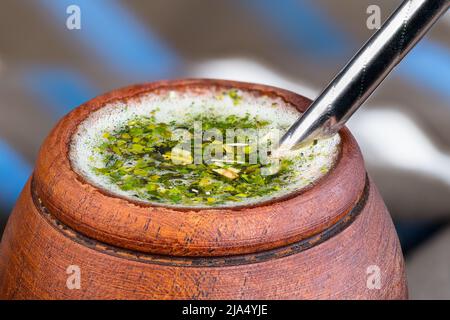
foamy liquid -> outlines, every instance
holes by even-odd
[[[247,113],[252,117],[256,116],[258,119],[270,121],[272,126],[284,130],[290,126],[300,115],[298,111],[280,98],[265,96],[258,96],[252,93],[238,90],[239,100],[237,105],[227,93],[219,90],[210,90],[199,92],[188,91],[182,92],[172,91],[160,94],[151,93],[129,100],[125,103],[120,101],[110,103],[93,113],[81,123],[72,139],[70,150],[70,159],[74,170],[92,184],[118,195],[134,200],[150,203],[156,203],[136,197],[132,191],[125,191],[109,181],[108,177],[95,173],[94,167],[103,167],[102,157],[94,149],[104,141],[103,133],[113,131],[123,126],[131,119],[141,116],[148,116],[155,111],[154,115],[157,122],[164,122],[168,123],[173,120],[179,121],[197,114],[206,114],[212,117],[235,115],[245,117]],[[266,196],[247,198],[241,201],[221,204],[213,207],[245,205],[266,201],[283,196],[306,187],[326,174],[332,167],[338,156],[340,139],[338,134],[330,138],[321,140],[315,144],[290,153],[286,156],[294,160],[292,168],[295,174],[288,186],[279,191]],[[181,207],[192,207],[180,203],[166,206]],[[193,207],[206,207],[205,205],[197,205]]]

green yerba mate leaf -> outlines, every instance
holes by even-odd
[[[189,115],[181,121],[160,122],[156,121],[156,111],[147,116],[138,116],[126,122],[119,128],[103,133],[98,144],[94,149],[97,153],[97,158],[92,170],[96,175],[104,177],[121,189],[140,199],[158,203],[203,206],[214,206],[233,203],[270,196],[274,193],[285,188],[296,175],[292,159],[281,159],[278,165],[259,163],[249,163],[250,155],[258,146],[243,143],[206,139],[198,146],[201,156],[206,148],[223,148],[223,153],[211,153],[215,158],[210,161],[194,162],[194,121],[201,121],[203,130],[213,128],[219,130],[225,139],[227,129],[253,129],[268,128],[273,123],[248,114],[242,116],[234,115],[222,116],[210,115],[206,112],[202,114]],[[172,132],[181,128],[191,133],[191,141],[181,141],[172,140]],[[241,97],[236,89],[223,93],[228,95],[236,106],[240,103]],[[324,173],[329,169],[325,166],[319,170]],[[309,153],[309,158],[303,161],[314,159],[314,155]]]

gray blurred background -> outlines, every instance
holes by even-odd
[[[79,104],[105,91],[138,82],[187,77],[205,77],[230,79],[274,85],[314,98],[333,76],[374,31],[367,26],[379,7],[381,22],[402,2],[397,0],[226,0],[219,1],[197,0],[0,0],[0,233],[19,193],[32,169],[40,144],[58,119]],[[411,298],[450,300],[450,14],[449,12],[410,54],[350,122],[349,126],[361,146],[370,174],[375,180],[393,217],[406,257]],[[67,6],[75,4],[81,9],[81,30],[66,27]]]

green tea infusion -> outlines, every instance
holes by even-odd
[[[272,158],[271,153],[281,135],[298,117],[299,113],[280,98],[257,95],[251,92],[213,89],[181,92],[150,93],[126,102],[119,101],[109,104],[90,115],[79,127],[73,139],[70,154],[74,169],[92,183],[113,193],[137,200],[171,206],[188,207],[213,207],[253,204],[285,195],[308,186],[330,170],[338,154],[339,136],[317,141],[280,159]]]

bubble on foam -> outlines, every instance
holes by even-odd
[[[122,190],[105,176],[97,175],[92,168],[104,166],[100,153],[96,152],[96,147],[104,141],[103,133],[112,131],[123,126],[131,119],[141,116],[148,116],[153,112],[157,122],[169,122],[173,120],[181,121],[192,115],[205,114],[212,116],[222,116],[235,115],[244,117],[248,114],[259,119],[270,121],[274,127],[286,129],[301,115],[293,106],[278,97],[260,95],[236,89],[240,102],[235,106],[235,101],[226,91],[217,89],[213,90],[209,89],[202,91],[170,91],[159,93],[148,93],[125,102],[118,100],[107,104],[98,110],[90,114],[79,126],[72,139],[70,150],[70,159],[74,170],[94,185],[119,195],[135,200],[151,203],[157,203],[138,198],[130,191]],[[316,144],[306,147],[289,154],[288,157],[294,160],[293,170],[295,171],[295,177],[286,188],[276,193],[262,197],[246,199],[237,203],[225,203],[226,206],[253,204],[279,197],[304,188],[323,176],[330,170],[337,158],[340,140],[339,134],[328,139],[320,140]],[[181,207],[187,207],[180,204],[166,206]],[[204,207],[203,204],[196,207]]]

